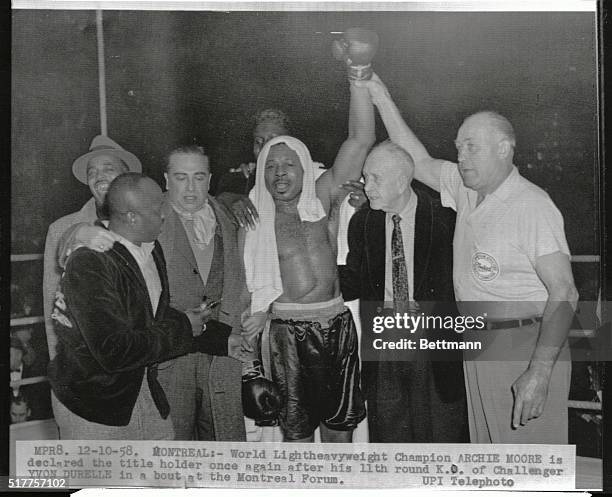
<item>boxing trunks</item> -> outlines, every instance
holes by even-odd
[[[283,396],[284,402],[280,415],[280,423],[286,441],[297,440],[310,437],[321,422],[331,430],[352,431],[365,416],[365,405],[359,383],[360,377],[357,334],[350,311],[345,307],[340,296],[327,302],[311,304],[273,303],[269,332],[262,342],[262,348],[269,347],[269,369]]]

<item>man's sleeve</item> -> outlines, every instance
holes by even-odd
[[[126,308],[125,300],[117,287],[116,270],[103,260],[104,255],[85,249],[79,249],[69,258],[63,281],[63,289],[66,303],[91,353],[107,372],[114,373],[131,370],[170,359],[192,351],[194,344],[190,322],[186,315],[178,311],[168,312],[163,319],[153,321],[149,327],[133,328],[130,322],[130,314],[133,310]]]
[[[365,219],[365,211],[359,211],[350,219],[348,230],[348,254],[346,260],[346,266],[339,266],[341,289],[344,300],[348,301],[360,298],[361,290],[361,274],[364,239],[363,235]]]
[[[228,339],[232,332],[232,327],[226,324],[216,320],[209,320],[206,324],[206,331],[195,340],[195,350],[211,355],[224,356],[228,356]]]
[[[446,161],[441,164],[440,187],[440,196],[443,207],[448,207],[456,211],[457,211],[457,200],[462,184],[462,180],[456,164]]]
[[[84,226],[93,226],[95,223],[80,222],[69,227],[62,233],[57,242],[57,246],[56,255],[57,259],[56,264],[61,268],[65,268],[67,260],[70,254],[79,247],[76,241],[76,235],[79,229]]]
[[[522,206],[522,216],[520,216],[520,225],[517,227],[523,235],[522,240],[523,248],[533,266],[535,267],[536,258],[557,252],[561,252],[569,256],[571,255],[566,239],[564,231],[564,223],[563,218],[560,212],[549,197],[545,197],[538,201],[525,202]]]
[[[43,301],[44,315],[46,334],[50,357],[51,360],[55,355],[55,348],[57,343],[57,339],[51,316],[54,304],[55,296],[60,280],[60,269],[57,263],[57,257],[58,239],[61,234],[54,223],[49,228],[45,243],[43,266]]]

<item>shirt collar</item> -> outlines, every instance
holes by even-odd
[[[217,222],[215,212],[208,201],[208,199],[201,209],[193,213],[184,210],[174,203],[170,202],[171,206],[178,215],[182,222],[188,221],[192,221],[195,237],[195,241],[199,244],[203,244],[208,245],[215,233]]]
[[[410,196],[408,202],[399,214],[400,218],[410,223],[413,218],[412,214],[416,211],[417,203],[417,197],[414,191],[411,186],[409,186]],[[391,220],[394,214],[389,212],[387,214],[387,219]]]
[[[139,264],[143,264],[147,262],[151,255],[154,248],[154,242],[150,242],[142,243],[141,246],[138,246],[133,243],[115,232],[112,232],[117,239],[118,242],[125,246],[128,250],[134,257]]]
[[[503,202],[507,202],[508,198],[512,196],[514,192],[514,188],[520,176],[517,167],[513,165],[510,174],[506,178],[491,195],[493,195]]]
[[[200,213],[205,212],[209,205],[207,200],[201,209],[193,213],[183,209],[172,201],[168,201],[174,210],[181,218],[188,219],[192,219]]]

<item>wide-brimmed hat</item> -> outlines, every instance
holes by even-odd
[[[115,156],[123,161],[131,172],[142,172],[142,166],[140,160],[133,154],[124,149],[114,141],[106,136],[98,135],[92,141],[90,147],[89,152],[81,156],[74,161],[72,168],[74,176],[82,183],[87,184],[87,166],[90,159],[103,154]]]

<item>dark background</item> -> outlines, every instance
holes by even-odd
[[[453,142],[462,119],[475,110],[494,109],[507,116],[516,127],[518,143],[515,161],[524,175],[547,190],[564,215],[569,246],[574,254],[598,254],[597,211],[597,85],[595,13],[532,13],[328,12],[306,13],[274,12],[156,12],[104,11],[109,135],[142,160],[145,172],[161,182],[163,154],[180,143],[202,143],[211,156],[214,184],[225,170],[251,158],[252,115],[264,107],[279,106],[291,115],[296,133],[309,147],[315,159],[330,165],[346,133],[348,93],[343,67],[331,57],[332,32],[358,25],[377,30],[382,42],[374,67],[386,84],[406,119],[433,156],[456,160]],[[92,137],[100,132],[99,118],[95,11],[18,10],[13,12],[12,85],[12,253],[42,252],[48,223],[81,207],[91,193],[70,174],[72,161],[87,150]],[[387,138],[383,126],[378,121],[378,139]]]
[[[331,56],[332,32],[358,25],[378,31],[382,44],[374,68],[386,83],[406,120],[435,157],[456,159],[453,141],[462,119],[475,110],[494,109],[507,116],[516,127],[518,143],[515,161],[522,174],[549,192],[565,218],[567,239],[573,254],[599,254],[597,116],[597,58],[595,13],[531,13],[325,12],[311,13],[267,12],[156,12],[104,11],[109,135],[142,160],[145,172],[162,183],[162,157],[170,149],[183,143],[203,143],[211,157],[215,182],[229,168],[251,159],[252,116],[260,109],[276,105],[291,115],[296,135],[306,142],[315,159],[330,165],[346,131],[348,93],[344,70]],[[95,11],[16,10],[12,12],[11,207],[11,253],[42,252],[48,223],[80,208],[90,196],[89,190],[71,175],[71,162],[88,149],[92,137],[100,132],[99,118]],[[601,455],[601,428],[580,419],[581,411],[573,410],[570,419],[570,443],[578,443],[578,455]],[[12,263],[12,282],[18,282],[22,292],[33,299],[33,313],[39,315],[41,263]],[[583,301],[596,298],[599,285],[599,264],[577,263],[572,266]],[[586,363],[574,363],[571,399],[594,400]],[[387,138],[382,123],[378,120],[378,139]]]

